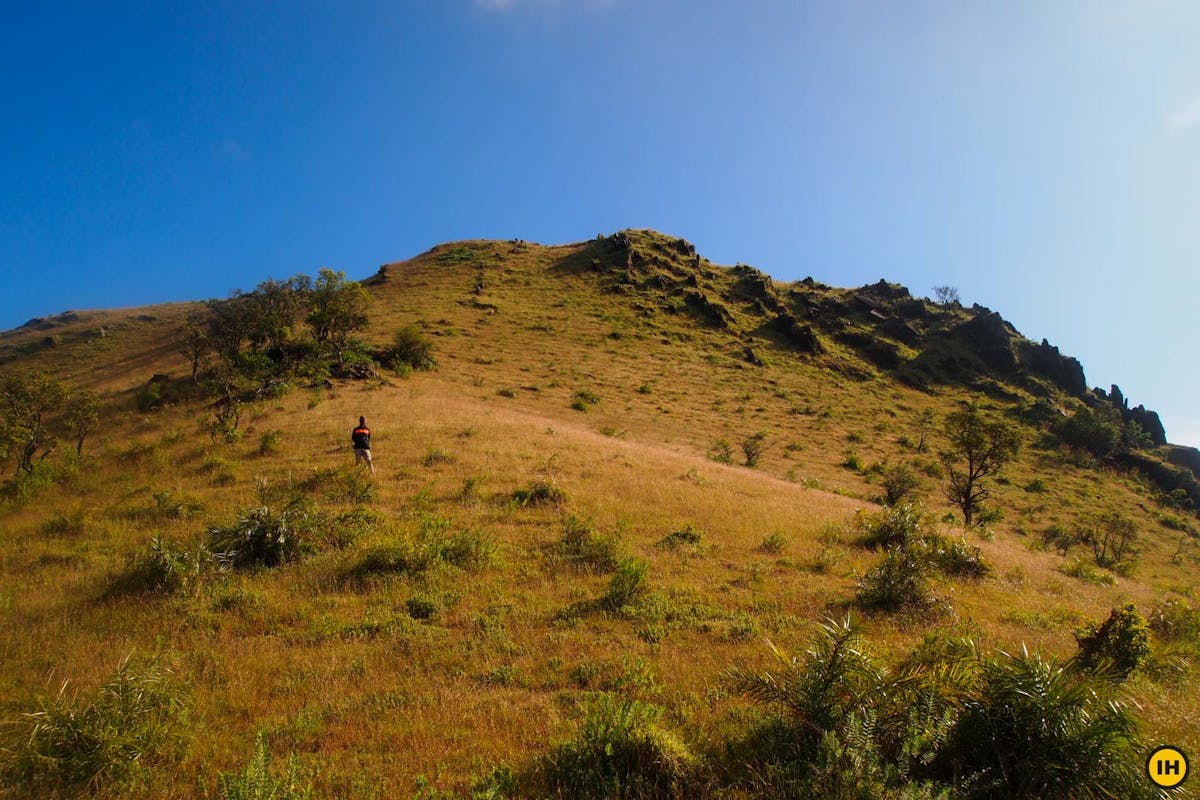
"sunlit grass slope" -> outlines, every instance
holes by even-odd
[[[189,305],[73,313],[2,334],[3,370],[35,366],[101,391],[107,411],[81,462],[63,467],[56,481],[6,501],[0,521],[0,717],[15,720],[67,680],[84,696],[130,654],[161,657],[191,702],[173,765],[152,772],[130,796],[192,797],[213,792],[218,771],[241,770],[261,729],[276,754],[296,753],[319,793],[347,797],[409,797],[419,776],[458,790],[499,763],[519,768],[574,731],[586,692],[614,688],[665,706],[669,725],[703,751],[747,713],[722,675],[769,664],[768,639],[785,651],[801,650],[819,620],[852,611],[857,579],[879,556],[852,541],[856,510],[876,510],[878,463],[913,463],[924,483],[919,493],[935,518],[951,512],[940,490],[937,425],[919,453],[921,411],[941,419],[970,399],[1001,415],[1036,394],[1007,380],[900,381],[839,337],[772,322],[787,289],[752,272],[712,266],[683,243],[649,232],[626,232],[627,248],[608,240],[558,247],[487,241],[453,243],[385,268],[367,282],[373,299],[367,340],[382,346],[401,325],[416,324],[434,340],[434,371],[294,389],[249,408],[236,443],[214,442],[203,427],[210,411],[200,402],[139,413],[133,397],[154,373],[188,374],[173,340]],[[863,617],[868,636],[884,652],[900,656],[933,630],[970,635],[985,649],[1037,648],[1060,657],[1075,653],[1074,628],[1129,601],[1146,613],[1167,594],[1195,599],[1196,559],[1187,533],[1172,529],[1144,479],[1040,442],[1033,428],[1022,428],[1026,442],[990,501],[1004,512],[983,531],[941,527],[981,548],[993,572],[979,582],[935,581],[939,614]],[[278,568],[221,574],[174,596],[123,594],[112,588],[153,537],[188,548],[253,505],[282,502],[290,487],[332,515],[367,509],[359,535]],[[1119,511],[1137,522],[1142,553],[1134,573],[1104,585],[1064,573],[1071,561],[1039,546],[1044,529],[1097,511]],[[1198,751],[1200,719],[1195,670],[1168,679],[1135,676],[1128,685],[1150,737]],[[625,615],[602,606],[611,574],[564,556],[564,534],[585,525],[622,556],[648,561],[649,611]],[[403,574],[369,571],[364,561],[432,529],[470,533],[492,550],[478,565],[441,562]],[[368,488],[350,475],[349,432],[361,414],[372,428],[377,476]],[[740,442],[764,431],[768,448],[755,468],[741,466]],[[558,503],[522,504],[513,495],[538,484],[562,490]],[[711,459],[721,439],[731,445],[733,465]]]

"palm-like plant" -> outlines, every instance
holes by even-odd
[[[970,797],[1051,800],[1055,798],[1128,798],[1146,796],[1148,790],[1137,772],[1141,761],[1135,720],[1128,708],[1113,695],[1112,683],[1072,670],[1024,650],[1018,655],[1003,653],[983,663],[981,687],[966,700],[962,713],[939,759],[944,776],[967,790]]]

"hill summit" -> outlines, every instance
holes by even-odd
[[[485,240],[446,243],[355,283],[333,270],[264,282],[219,300],[55,315],[0,334],[0,422],[3,426],[0,581],[0,718],[11,722],[0,761],[5,796],[241,797],[258,785],[285,797],[670,797],[943,797],[1148,796],[1143,768],[1151,745],[1166,742],[1188,751],[1200,744],[1192,698],[1200,682],[1200,597],[1196,589],[1200,451],[1171,445],[1155,412],[1130,404],[1119,387],[1089,390],[1081,364],[1047,342],[1031,342],[991,309],[919,297],[893,282],[839,289],[810,278],[785,284],[747,265],[716,266],[682,238],[630,229],[568,246]],[[357,468],[349,439],[364,416],[377,474]]]

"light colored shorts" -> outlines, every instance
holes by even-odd
[[[355,458],[356,465],[360,461],[365,461],[368,465],[372,464],[371,449],[361,448],[354,448]]]

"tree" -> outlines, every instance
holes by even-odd
[[[981,503],[991,495],[983,480],[996,473],[1019,452],[1019,436],[1005,421],[986,419],[974,404],[965,409],[947,415],[945,431],[950,445],[939,454],[950,480],[945,492],[948,500],[963,512],[965,526],[971,526],[973,518]]]
[[[0,438],[5,452],[16,456],[16,473],[32,473],[35,455],[41,450],[43,460],[58,443],[51,420],[62,411],[69,392],[65,385],[41,371],[10,372],[0,378]]]
[[[211,348],[219,357],[231,365],[236,363],[244,341],[250,340],[255,323],[251,304],[246,294],[236,290],[227,300],[212,300],[207,302],[208,314],[207,333]]]
[[[312,283],[308,276],[297,275],[285,281],[268,280],[260,283],[253,292],[245,296],[252,319],[248,335],[252,347],[257,350],[264,345],[270,350],[279,350],[290,336],[297,317],[306,304]]]
[[[199,384],[198,374],[201,366],[212,347],[209,332],[209,322],[210,314],[204,311],[192,311],[187,317],[178,343],[179,351],[191,363],[191,376],[193,384]]]
[[[76,442],[76,455],[81,456],[85,439],[95,428],[99,421],[99,399],[95,392],[85,388],[74,392],[69,398],[64,421],[65,428],[72,434]]]
[[[957,288],[949,285],[934,286],[935,296],[940,304],[945,305],[960,304],[960,295]]]
[[[328,343],[334,347],[339,366],[343,364],[343,353],[351,334],[366,328],[368,321],[366,311],[371,297],[359,283],[345,280],[345,272],[322,268],[313,286],[309,301],[309,311],[306,320],[317,342],[321,344]]]

